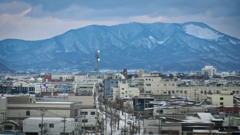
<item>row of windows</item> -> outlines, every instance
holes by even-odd
[[[49,128],[54,128],[54,124],[48,124]],[[39,128],[43,127],[42,126],[42,124],[39,124]],[[45,125],[45,124],[44,123],[44,125]]]
[[[79,114],[84,115],[88,115],[88,112],[82,112]],[[95,112],[91,112],[91,115],[95,115]]]
[[[81,112],[81,115],[88,115],[88,112]],[[30,111],[26,111],[26,116],[30,116]],[[75,116],[78,116],[77,113],[78,110],[76,108],[75,112]],[[95,115],[95,112],[91,112],[91,115]]]
[[[175,84],[168,84],[168,86],[175,86]],[[150,87],[152,85],[150,84],[146,84],[146,86]],[[167,86],[167,84],[164,84],[164,86]],[[157,85],[158,87],[160,86],[158,85]]]
[[[200,93],[205,95],[210,94],[212,94],[212,91],[201,91]],[[175,90],[171,90],[173,91],[168,91],[169,94],[175,94]],[[176,89],[176,93],[178,93],[182,94],[183,92],[184,91],[179,90],[181,91],[177,90]],[[220,94],[220,91],[218,90],[217,89],[216,94]],[[184,94],[187,94],[189,92],[185,91],[184,92]],[[239,94],[239,91],[236,91],[236,94]],[[160,90],[155,91],[158,92],[160,92]],[[235,91],[233,91],[233,94],[235,94]],[[166,92],[165,91],[165,93],[166,93]]]

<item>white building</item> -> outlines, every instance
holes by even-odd
[[[68,79],[73,79],[73,75],[71,74],[52,74],[52,80],[59,80],[66,81]]]
[[[64,133],[69,135],[73,135],[75,133],[73,132],[77,130],[77,124],[74,119],[75,118],[59,118],[61,117],[55,118],[49,118],[43,117],[43,129],[42,127],[43,134],[48,135],[59,135]],[[31,117],[24,120],[23,121],[23,132],[27,133],[26,134],[26,135],[31,134],[36,134],[41,135],[42,118],[40,117]]]
[[[212,75],[216,74],[216,69],[212,66],[204,66],[206,67],[202,68],[202,74],[208,73],[206,74],[209,76],[214,76]]]
[[[81,126],[84,132],[84,128],[85,130],[86,131],[91,131],[91,132],[96,130],[98,119],[97,113],[98,113],[96,108],[82,108],[80,114],[82,117],[82,121],[81,125],[82,124]]]

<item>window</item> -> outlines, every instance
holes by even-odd
[[[87,123],[88,121],[88,119],[84,119],[83,118],[82,123]]]
[[[75,109],[75,116],[78,116],[78,109]]]
[[[220,97],[220,100],[223,100],[223,97]]]
[[[124,90],[124,88],[121,89]]]
[[[26,116],[30,116],[30,111],[26,111]]]
[[[221,103],[219,104],[223,106],[223,102],[219,102]]]
[[[49,128],[54,128],[54,124],[49,124]]]
[[[88,112],[81,112],[81,115],[88,115]]]
[[[40,123],[39,125],[40,129],[42,127]]]
[[[187,94],[187,91],[184,91],[185,94]]]
[[[13,127],[8,125],[6,125],[4,126],[5,130],[12,130]]]
[[[236,94],[239,94],[239,91],[236,91]]]
[[[146,86],[151,86],[151,84],[146,84]]]
[[[91,115],[95,115],[95,112],[91,112]]]

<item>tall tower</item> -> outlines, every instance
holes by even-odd
[[[97,50],[96,54],[95,55],[96,60],[96,64],[95,71],[97,75],[99,72],[99,65],[100,57],[99,56],[100,50]]]

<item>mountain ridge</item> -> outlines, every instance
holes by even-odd
[[[55,70],[59,71],[70,70],[93,70],[95,66],[95,53],[99,48],[101,51],[100,56],[101,60],[100,65],[100,69],[116,69],[129,68],[131,69],[146,68],[153,70],[158,70],[160,67],[170,71],[175,70],[179,71],[190,70],[199,71],[204,65],[212,65],[221,70],[236,70],[240,69],[240,54],[238,53],[240,50],[240,40],[236,38],[227,35],[216,30],[201,22],[171,23],[137,23],[132,23],[109,26],[92,25],[77,29],[70,30],[60,35],[48,39],[33,41],[28,41],[16,39],[9,39],[0,41],[0,51],[4,53],[0,53],[0,62],[12,69],[17,70],[45,70],[50,71]]]

